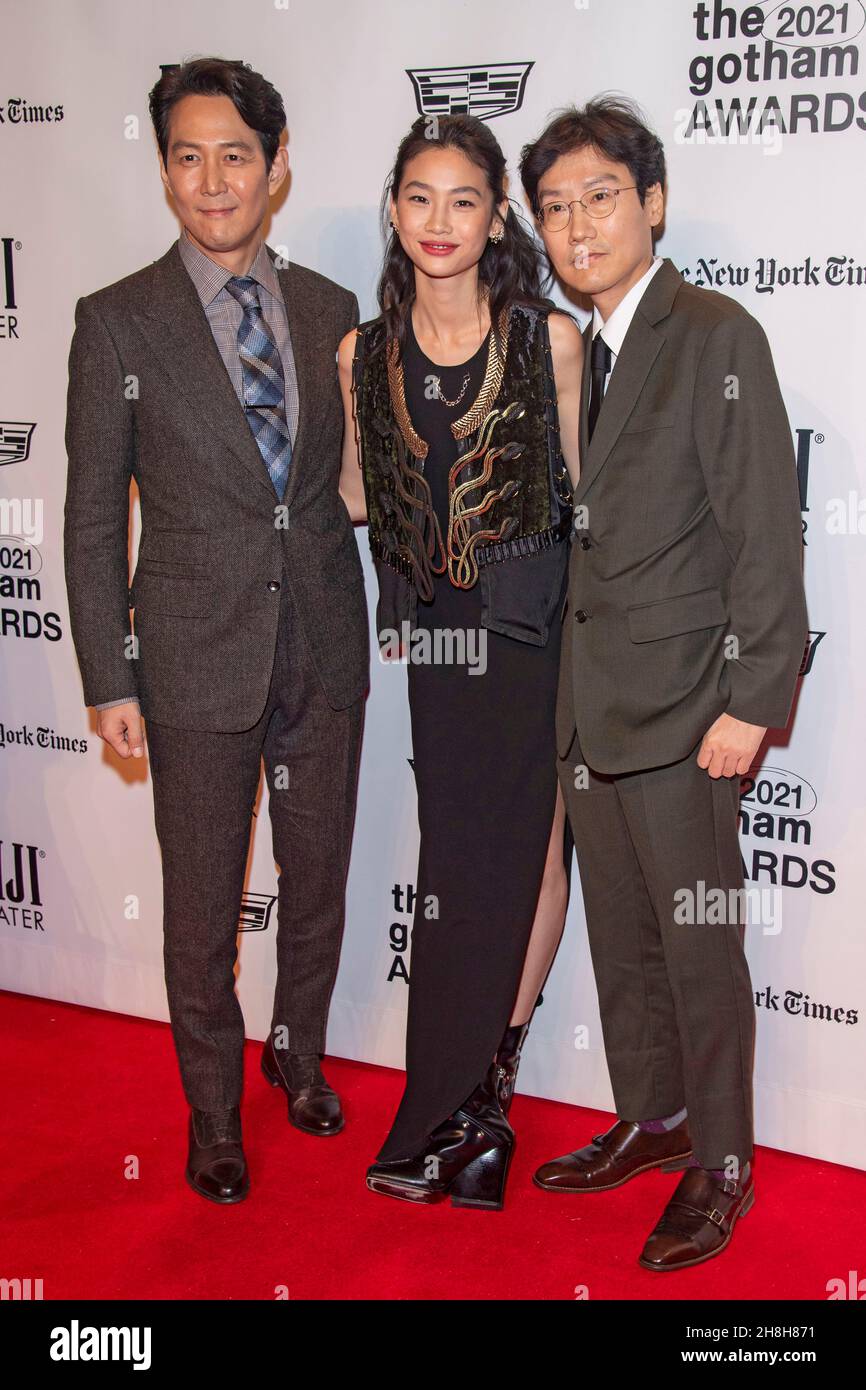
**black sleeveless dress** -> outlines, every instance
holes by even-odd
[[[464,1102],[487,1071],[511,1018],[532,926],[553,819],[557,784],[554,721],[561,629],[554,621],[544,648],[481,628],[481,585],[458,590],[446,574],[436,575],[433,602],[418,602],[417,628],[428,630],[432,649],[435,629],[475,630],[475,645],[466,648],[480,666],[474,674],[470,663],[407,663],[414,769],[417,789],[420,847],[411,948],[404,1095],[378,1160],[407,1157],[421,1149],[432,1130]],[[448,472],[459,451],[449,423],[464,414],[479,393],[487,358],[488,338],[466,364],[441,367],[421,353],[409,315],[403,362],[406,403],[415,430],[429,444],[424,469],[446,545],[448,528]],[[450,407],[424,390],[432,374],[439,376],[442,394],[454,401],[468,372],[470,380],[458,403]]]

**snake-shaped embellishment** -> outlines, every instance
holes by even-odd
[[[497,488],[489,489],[475,505],[465,505],[471,491],[485,488],[491,478],[494,464],[499,459],[509,462],[523,453],[523,446],[513,440],[498,448],[489,447],[493,430],[498,423],[522,417],[526,409],[518,402],[512,402],[504,408],[491,410],[481,424],[477,444],[473,450],[457,459],[449,471],[449,513],[447,557],[449,579],[455,587],[469,589],[477,582],[479,570],[475,551],[480,544],[508,540],[518,528],[519,522],[516,516],[505,517],[498,529],[470,530],[469,519],[485,514],[499,501],[507,501],[516,495],[522,485],[519,480],[509,479]],[[457,482],[461,473],[483,455],[482,471],[477,478]]]

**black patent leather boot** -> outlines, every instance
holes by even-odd
[[[505,1185],[514,1145],[514,1133],[485,1081],[462,1107],[433,1131],[423,1149],[409,1158],[376,1162],[368,1169],[366,1182],[372,1191],[421,1204],[437,1203],[450,1195],[452,1205],[499,1209],[503,1207]]]
[[[504,1114],[508,1115],[512,1102],[521,1051],[531,1023],[531,1017],[525,1024],[509,1026],[504,1034],[492,1066],[492,1079],[499,1104]]]
[[[377,1162],[368,1169],[367,1184],[373,1191],[420,1203],[436,1203],[450,1194],[452,1205],[499,1209],[504,1205],[505,1186],[514,1146],[514,1133],[507,1119],[512,1100],[520,1054],[532,1017],[525,1024],[507,1027],[487,1074],[459,1109],[432,1133],[423,1152],[406,1159]]]

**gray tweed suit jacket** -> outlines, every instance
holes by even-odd
[[[289,582],[328,702],[337,710],[363,696],[369,680],[369,629],[362,568],[352,523],[338,492],[343,415],[335,358],[338,342],[360,319],[355,295],[310,269],[294,264],[279,271],[297,371],[300,413],[282,512],[271,481],[217,348],[202,305],[175,245],[155,263],[78,301],[70,356],[66,441],[69,464],[65,517],[65,565],[72,634],[83,678],[85,703],[98,705],[136,692],[145,718],[184,728],[228,733],[252,727],[265,707],[274,659],[282,581]],[[137,567],[128,586],[129,478],[139,485],[142,525]],[[134,609],[134,640],[130,641],[130,608]]]

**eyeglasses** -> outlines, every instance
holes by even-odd
[[[636,188],[635,185],[625,188],[598,188],[592,190],[582,198],[573,200],[567,203],[552,200],[541,207],[538,214],[538,220],[547,231],[561,231],[570,223],[574,204],[579,203],[590,217],[598,219],[609,216],[614,210],[619,193]]]

